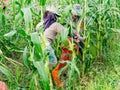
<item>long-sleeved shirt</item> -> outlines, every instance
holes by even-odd
[[[56,22],[54,23],[47,28],[44,32],[44,34],[45,38],[50,42],[48,43],[52,43],[54,40],[57,34],[59,34],[63,31],[61,30],[64,30],[64,27],[60,24]]]

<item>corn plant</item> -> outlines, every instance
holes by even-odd
[[[58,12],[60,12],[61,16],[58,20],[58,22],[65,26],[66,30],[59,36],[58,35],[56,39],[52,46],[54,49],[58,60],[60,59],[61,53],[61,47],[68,44],[66,39],[69,32],[71,35],[73,23],[71,15],[72,4],[78,3],[82,6],[83,12],[82,16],[80,18],[80,22],[84,19],[84,31],[83,36],[87,37],[84,43],[83,55],[79,57],[75,54],[75,51],[73,45],[73,40],[69,47],[73,52],[71,61],[67,61],[67,66],[60,71],[60,76],[64,79],[65,83],[64,87],[60,89],[67,90],[89,90],[87,89],[94,90],[98,89],[101,90],[119,90],[119,82],[120,82],[119,78],[120,74],[119,67],[119,47],[119,43],[120,22],[119,24],[120,18],[120,0],[10,0],[6,3],[2,0],[0,3],[0,79],[6,81],[8,86],[10,90],[18,89],[33,90],[48,90],[59,89],[53,82],[52,79],[50,70],[48,66],[49,61],[47,52],[46,51],[45,39],[43,35],[43,26],[37,32],[35,29],[37,23],[43,20],[43,14],[47,5],[55,5],[55,7],[59,8]],[[61,73],[68,69],[67,76],[64,78]],[[79,32],[79,25],[76,30]],[[3,9],[3,5],[7,6]],[[6,77],[6,79],[3,78]]]

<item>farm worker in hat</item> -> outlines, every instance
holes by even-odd
[[[74,43],[75,43],[80,47],[79,50],[82,55],[82,50],[84,46],[84,42],[86,38],[87,37],[84,37],[80,36],[83,35],[84,31],[84,22],[82,19],[80,22],[80,17],[82,16],[83,12],[83,11],[80,4],[74,4],[74,6],[73,4],[71,8],[71,5],[67,6],[65,9],[66,12],[70,13],[68,11],[72,10],[71,11],[72,21],[73,21],[72,26],[72,33],[73,34],[69,33],[69,36],[72,36],[74,41]],[[68,20],[66,21],[70,28],[71,28],[69,21],[70,23],[70,19],[66,19]]]
[[[70,48],[70,44],[71,44],[73,39],[75,39],[75,40],[78,44],[80,41],[84,41],[84,38],[79,35],[79,32],[78,34],[76,30],[72,30],[73,37],[71,38],[69,38],[67,39],[69,43],[68,46],[62,46],[61,50],[62,48],[62,53],[60,58],[60,62],[61,61],[67,61],[72,59],[71,55],[72,57],[73,51],[68,48]],[[75,25],[77,24],[79,20],[78,16],[82,14],[82,10],[79,4],[74,4],[73,7],[72,11],[73,21]],[[52,72],[53,80],[56,82],[60,82],[60,78],[59,74],[58,74],[61,69],[66,66],[67,63],[61,63],[59,62],[55,68]],[[78,52],[79,48],[77,45],[73,45],[76,47],[74,47],[76,51],[76,54],[78,54],[79,50]]]
[[[74,24],[73,29],[76,29],[72,31],[75,33],[73,33],[73,37],[79,46],[79,50],[82,55],[82,50],[84,46],[84,40],[87,38],[85,37],[81,37],[79,33],[82,33],[83,35],[84,31],[84,23],[83,19],[81,23],[79,23],[80,19],[80,18],[82,15],[83,11],[80,5],[81,4],[74,4],[72,10],[72,16],[73,22]],[[75,31],[77,30],[77,26],[81,27],[79,28],[79,32]]]
[[[74,29],[76,27],[79,22],[80,18],[82,15],[83,11],[80,5],[81,4],[74,4],[72,10],[72,16],[73,22],[75,26]],[[80,26],[80,29],[83,30],[84,28],[84,21],[82,19],[82,22]]]
[[[57,59],[53,49],[51,46],[51,45],[54,41],[56,37],[56,35],[61,33],[64,28],[61,24],[57,22],[57,18],[60,17],[60,14],[57,13],[57,9],[53,6],[47,6],[46,9],[46,11],[43,16],[44,22],[43,21],[44,29],[44,36],[47,42],[46,45],[46,50],[48,51],[49,55],[49,67],[51,68],[57,64]],[[63,82],[60,81],[58,77],[57,83],[56,81],[55,81],[58,86],[63,86]],[[36,26],[38,27],[42,24],[40,23]],[[53,77],[54,79],[54,76]]]
[[[63,29],[64,31],[65,27],[64,27],[59,23],[57,22],[57,18],[60,17],[60,14],[58,14],[57,9],[53,6],[47,6],[46,9],[46,11],[43,16],[44,21],[37,24],[36,26],[36,30],[38,30],[42,24],[44,27],[44,36],[47,42],[46,43],[46,50],[47,50],[49,54],[48,58],[49,56],[49,65],[50,69],[53,69],[51,68],[57,64],[57,59],[53,49],[51,46],[51,45],[54,41],[56,37],[56,35],[61,33]],[[57,85],[58,86],[60,87],[63,86],[63,82],[60,81],[60,78],[57,78],[57,80],[54,79],[56,74],[58,77],[58,73],[55,73],[53,74],[52,75],[54,81]]]
[[[46,44],[46,48],[49,53],[49,64],[51,69],[54,65],[58,64],[57,63],[57,59],[54,52],[53,47],[52,49],[51,45],[54,41],[54,40],[56,37],[56,35],[61,33],[62,31],[63,29],[64,31],[64,28],[61,24],[57,22],[57,18],[61,16],[57,13],[57,9],[53,6],[47,6],[46,9],[46,13],[45,11],[43,18],[44,16],[44,24],[43,22],[44,28],[44,36],[47,42]]]
[[[53,6],[47,6],[46,8],[46,12],[44,14],[44,22],[40,22],[36,27],[37,30],[39,27],[40,26],[43,24],[44,26],[44,35],[47,40],[47,50],[49,53],[49,64],[50,68],[55,65],[56,65],[57,61],[57,59],[55,55],[54,51],[51,46],[51,45],[53,42],[57,34],[60,34],[63,29],[64,31],[64,27],[60,24],[56,22],[58,16],[59,17],[61,16],[57,13],[57,9]],[[66,64],[67,63],[61,64],[63,63],[58,63],[58,64],[52,72],[52,76],[54,81],[57,85],[58,86],[60,87],[63,86],[63,81],[62,83],[58,74],[62,67],[63,68]],[[60,58],[60,60],[71,60],[71,58],[69,54],[72,54],[72,51],[67,48],[65,47],[67,46],[64,46],[60,49],[62,49],[62,54]],[[69,43],[69,40],[68,41]]]

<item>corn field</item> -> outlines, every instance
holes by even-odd
[[[120,90],[120,0],[0,0],[0,80],[6,83],[8,90]],[[43,26],[40,27],[39,30],[36,30],[36,26],[38,23],[43,21],[43,15],[45,11],[45,7],[48,5],[53,5],[58,8],[58,12],[61,13],[61,17],[58,20],[59,23],[66,27],[67,30],[60,35],[58,35],[55,41],[52,46],[55,51],[58,60],[60,59],[61,51],[61,46],[65,44],[68,32],[67,31],[71,31],[71,28],[67,28],[68,24],[72,25],[71,13],[70,9],[72,5],[77,3],[80,4],[83,10],[83,14],[80,18],[80,22],[84,19],[84,33],[81,35],[87,37],[84,43],[83,56],[77,56],[73,53],[71,61],[68,61],[66,67],[61,70],[59,74],[61,76],[61,80],[65,83],[63,87],[58,87],[54,82],[51,75],[51,71],[48,65],[49,59],[46,51],[45,50],[45,39],[43,35]],[[67,67],[67,73],[64,77],[62,73],[66,70]],[[69,22],[67,22],[67,17],[71,18]],[[71,47],[72,49],[72,44]]]

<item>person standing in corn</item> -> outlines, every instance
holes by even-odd
[[[78,24],[80,17],[81,14],[82,16],[82,10],[79,4],[74,4],[73,6],[72,13],[72,17],[74,25],[73,29],[72,30],[72,38],[71,35],[69,39],[68,37],[68,42],[69,42],[68,46],[62,46],[61,50],[62,48],[62,53],[60,59],[60,61],[67,61],[72,59],[72,57],[71,57],[73,53],[73,51],[68,49],[70,48],[69,47],[73,39],[77,44],[78,45],[74,44],[75,47],[74,47],[76,50],[76,55],[80,54],[79,53],[80,48],[77,46],[80,45],[78,44],[83,45],[83,43],[85,39],[85,38],[80,36],[80,35],[76,30],[76,28],[79,23]],[[52,75],[54,82],[56,82],[60,88],[61,87],[64,85],[62,81],[62,84],[58,84],[61,82],[59,74],[59,71],[66,66],[67,63],[65,62],[66,63],[61,63],[59,62],[56,67],[52,70]],[[84,23],[82,21],[82,23],[80,26],[81,33],[82,31],[83,33],[84,27],[81,27]],[[84,46],[80,46],[82,47]]]
[[[46,49],[49,54],[48,56],[49,58],[49,68],[52,69],[54,65],[55,66],[56,65],[58,61],[57,60],[56,56],[54,52],[54,50],[51,46],[51,45],[54,41],[56,37],[57,34],[61,34],[62,30],[66,29],[61,25],[61,24],[57,22],[57,18],[61,16],[62,15],[58,14],[57,9],[53,6],[47,6],[46,9],[46,11],[43,16],[44,21],[37,24],[36,26],[36,30],[40,30],[39,29],[42,24],[44,27],[44,31],[43,31],[45,39],[46,39]],[[55,73],[54,75],[52,74],[53,81],[57,84],[57,86],[61,87],[62,85],[63,87],[63,82],[60,81],[60,78],[57,78],[57,82],[55,79],[54,81],[55,75],[59,75]]]
[[[57,9],[53,6],[47,6],[46,9],[46,13],[45,11],[43,18],[44,16],[44,24],[43,22],[44,26],[44,37],[45,37],[47,41],[46,46],[46,48],[49,53],[49,67],[51,68],[57,64],[57,59],[53,49],[51,46],[52,42],[53,43],[56,36],[56,35],[61,33],[64,28],[60,23],[56,22],[58,17],[59,17],[61,16],[57,13]],[[57,86],[61,87],[62,85],[63,87],[63,81],[62,83],[59,79],[61,78],[57,78],[57,82],[54,80],[54,78],[55,78],[53,74],[52,75],[54,81],[55,82],[56,82]]]
[[[86,37],[82,37],[81,35],[83,35],[84,32],[84,20],[81,20],[81,22],[80,22],[80,18],[81,18],[83,12],[82,7],[80,6],[80,4],[75,4],[73,5],[73,9],[72,9],[73,28],[74,30],[73,30],[73,37],[75,39],[74,41],[77,43],[78,46],[79,46],[79,50],[81,55],[82,55],[82,52],[84,47],[84,41],[86,39]],[[79,28],[77,28],[78,26]],[[79,30],[76,29],[79,29]],[[82,34],[80,35],[80,34]],[[77,32],[78,31],[78,32]]]
[[[59,17],[61,16],[57,13],[57,9],[53,6],[47,6],[46,9],[46,13],[45,11],[43,18],[44,16],[44,22],[41,23],[41,22],[36,26],[36,30],[39,29],[39,28],[43,23],[44,27],[44,37],[45,37],[47,42],[46,44],[46,48],[49,53],[49,67],[51,68],[56,65],[56,64],[58,65],[52,70],[52,74],[53,80],[57,85],[58,87],[62,87],[64,84],[65,83],[61,82],[60,78],[58,72],[59,74],[59,72],[66,64],[67,63],[62,63],[58,62],[58,64],[57,64],[57,59],[54,52],[53,47],[52,49],[51,45],[54,41],[57,34],[60,34],[65,27],[63,27],[60,23],[56,22],[58,17]],[[69,50],[70,49],[65,47],[67,46],[62,46],[62,53],[60,59],[61,60],[71,60],[71,56],[68,55],[72,54],[72,52],[73,51]],[[79,40],[83,40],[83,38],[74,30],[73,29],[73,33],[75,36],[75,37],[77,41],[79,37]],[[73,21],[76,25],[78,21],[74,18],[73,17]],[[71,37],[69,40],[68,38],[68,42],[70,43],[72,39]]]
[[[51,46],[51,45],[54,41],[56,37],[56,35],[61,33],[64,28],[61,24],[57,22],[57,18],[60,17],[60,14],[57,13],[57,9],[53,6],[47,6],[46,9],[46,13],[45,11],[43,18],[44,16],[44,24],[43,22],[44,28],[44,36],[47,42],[46,45],[46,49],[49,53],[49,64],[50,68],[51,68],[57,64],[57,59],[53,49]]]

